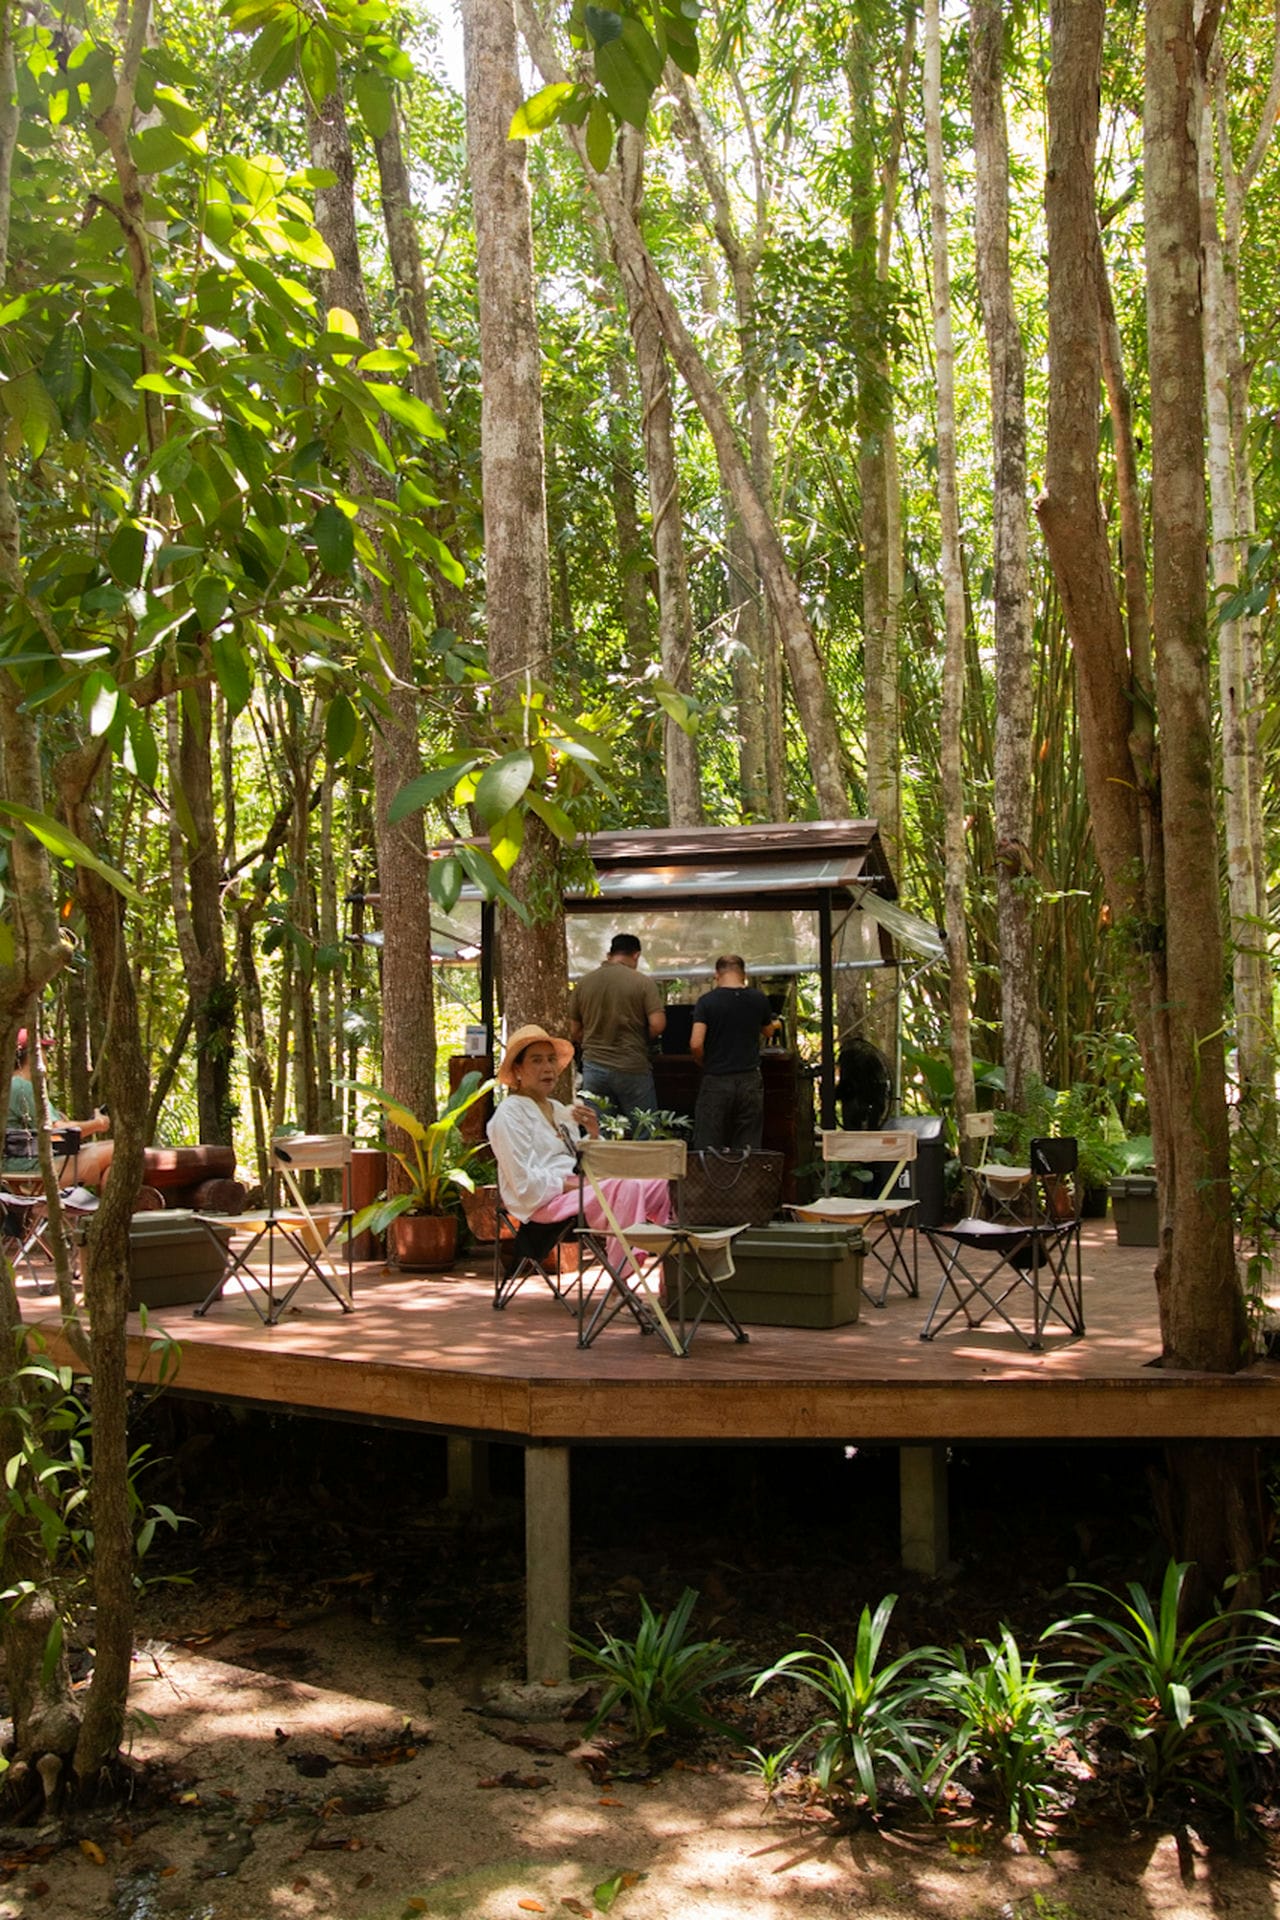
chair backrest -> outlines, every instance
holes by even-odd
[[[981,1112],[971,1112],[965,1116],[963,1124],[963,1137],[966,1142],[981,1141],[979,1157],[974,1165],[978,1170],[985,1167],[989,1146],[994,1135],[995,1121],[995,1113],[989,1110]]]
[[[315,1134],[272,1139],[271,1149],[273,1160],[283,1168],[304,1169],[345,1168],[351,1163],[353,1144],[351,1137],[345,1134]]]
[[[688,1148],[682,1139],[667,1140],[633,1140],[621,1141],[587,1140],[580,1143],[579,1156],[584,1173],[596,1179],[619,1178],[682,1180],[686,1171]]]
[[[1081,1200],[1078,1183],[1074,1178],[1078,1168],[1078,1140],[1073,1136],[1035,1138],[1029,1143],[1029,1161],[1037,1191],[1037,1207],[1048,1224],[1065,1224],[1079,1219]]]
[[[917,1159],[918,1137],[912,1130],[891,1130],[876,1132],[823,1129],[821,1136],[824,1162],[852,1162],[865,1165],[889,1164],[892,1169],[873,1198],[886,1199],[893,1191],[906,1167]]]

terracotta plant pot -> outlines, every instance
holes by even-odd
[[[462,1206],[472,1238],[478,1243],[491,1244],[497,1237],[497,1185],[482,1185],[469,1192],[464,1190],[462,1194]],[[503,1240],[509,1240],[512,1236],[510,1228],[503,1228]]]
[[[449,1267],[456,1252],[458,1229],[458,1215],[405,1214],[392,1221],[388,1229],[391,1252],[395,1264],[402,1270],[440,1270]]]

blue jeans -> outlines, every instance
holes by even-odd
[[[655,1082],[651,1068],[638,1072],[626,1072],[588,1061],[584,1063],[580,1092],[587,1100],[597,1095],[608,1100],[613,1111],[625,1118],[629,1127],[637,1110],[654,1111],[658,1105]]]

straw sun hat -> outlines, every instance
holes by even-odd
[[[574,1060],[574,1046],[569,1040],[551,1035],[541,1025],[525,1025],[520,1027],[508,1038],[496,1078],[501,1085],[510,1088],[515,1084],[514,1071],[523,1052],[535,1042],[546,1042],[555,1048],[558,1069],[563,1072]]]

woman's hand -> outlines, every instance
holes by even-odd
[[[570,1109],[576,1123],[584,1129],[589,1136],[594,1139],[599,1137],[600,1129],[599,1114],[589,1103],[579,1102]]]

